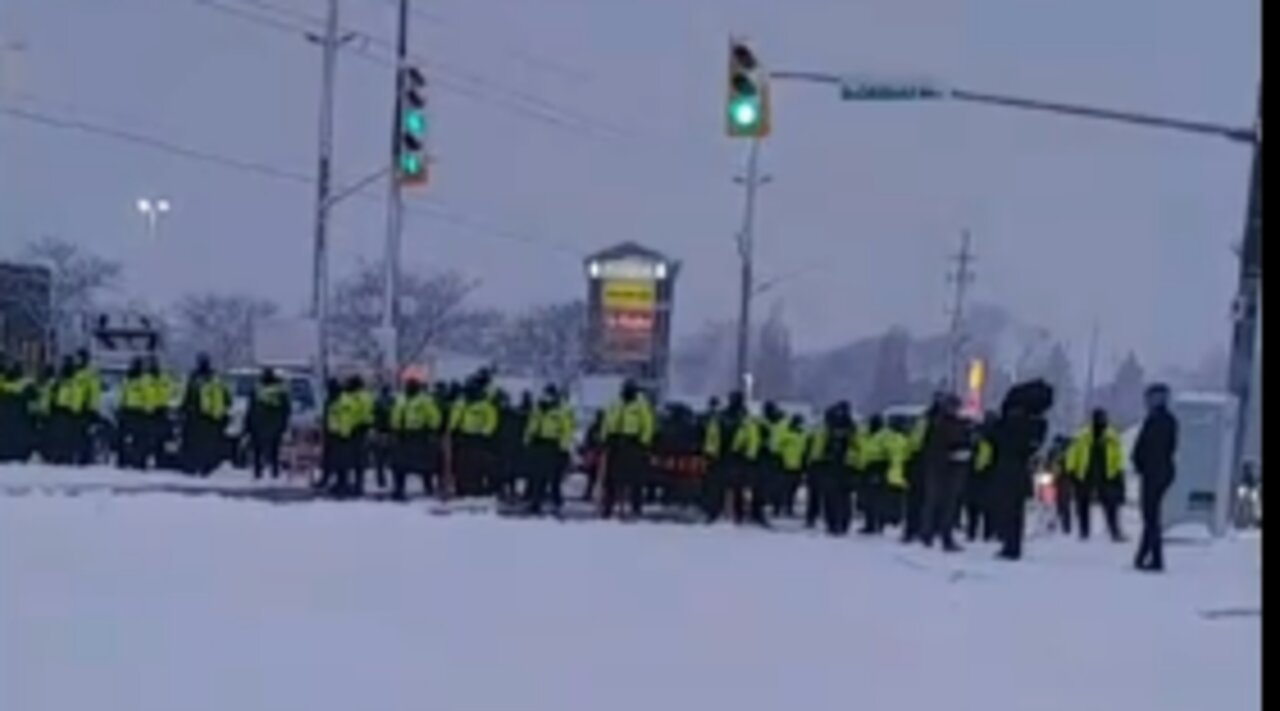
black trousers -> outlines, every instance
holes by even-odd
[[[454,439],[454,449],[453,472],[456,480],[457,494],[463,497],[471,497],[484,496],[493,493],[497,476],[495,472],[498,465],[497,458],[494,454],[492,443],[488,438],[463,434]]]
[[[626,497],[629,501],[632,514],[638,516],[642,513],[644,489],[648,464],[648,452],[638,441],[624,440],[610,446],[602,495],[602,517],[611,518],[615,505],[620,497]]]
[[[997,532],[1002,544],[1000,556],[1012,560],[1021,559],[1025,529],[1027,491],[1025,482],[1003,478],[1010,475],[1005,472],[1004,477],[993,480],[990,492],[996,519]]]
[[[1123,492],[1117,488],[1124,486],[1122,481],[1107,480],[1100,482],[1076,480],[1075,485],[1075,497],[1080,539],[1085,540],[1089,539],[1091,531],[1091,507],[1095,498],[1101,503],[1109,533],[1114,540],[1120,540],[1122,536],[1119,524],[1119,512],[1120,504],[1123,499]]]
[[[555,441],[536,441],[528,449],[528,478],[524,493],[530,512],[540,515],[544,505],[549,501],[553,510],[559,513],[563,504],[562,491],[561,487],[568,456]]]
[[[923,506],[921,513],[921,538],[926,545],[930,545],[935,537],[940,538],[945,546],[954,546],[953,533],[965,480],[964,466],[947,463],[943,463],[929,469],[927,474]]]
[[[405,500],[407,492],[407,481],[410,476],[421,476],[423,492],[429,496],[435,492],[435,478],[440,469],[439,441],[435,436],[425,432],[406,432],[395,435],[389,446],[387,456],[392,475],[392,499]]]
[[[979,536],[984,540],[990,540],[995,537],[995,527],[992,520],[990,500],[990,487],[988,473],[974,474],[968,477],[965,487],[965,504],[964,508],[967,539],[971,541],[978,540]]]
[[[838,466],[828,474],[826,482],[827,486],[824,496],[824,517],[828,533],[839,536],[847,534],[851,526],[853,510],[852,494],[853,474],[846,468]]]
[[[925,497],[925,488],[924,476],[917,466],[912,466],[907,489],[905,495],[903,540],[909,542],[920,537],[922,530],[922,514]]]
[[[270,469],[271,479],[279,478],[281,469],[280,462],[280,453],[283,434],[265,433],[250,436],[250,444],[252,463],[255,479],[261,478],[264,469]]]
[[[1142,535],[1135,558],[1135,566],[1141,569],[1159,571],[1164,569],[1162,511],[1162,504],[1169,485],[1162,483],[1148,485],[1144,482],[1140,494],[1140,502],[1143,526]]]
[[[859,507],[864,517],[864,523],[861,532],[865,534],[875,534],[883,531],[885,515],[885,477],[887,466],[883,463],[877,463],[869,466],[863,473],[859,483]]]
[[[832,476],[833,466],[826,463],[818,463],[810,467],[805,476],[807,499],[805,517],[806,526],[811,528],[815,526],[820,517],[825,520],[826,497],[830,488],[829,478]],[[834,469],[839,470],[838,465]]]
[[[1063,533],[1070,535],[1072,531],[1072,527],[1075,485],[1073,479],[1066,475],[1060,475],[1055,477],[1055,506],[1059,525]]]

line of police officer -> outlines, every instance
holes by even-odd
[[[86,350],[63,359],[58,369],[46,368],[32,378],[17,364],[0,361],[0,461],[25,461],[35,456],[49,463],[86,466],[100,459],[100,442],[114,452],[116,464],[123,468],[141,469],[152,468],[177,469],[207,477],[230,456],[236,444],[226,437],[231,405],[231,392],[203,354],[188,378],[180,400],[174,402],[180,388],[176,380],[163,371],[154,357],[134,359],[120,384],[116,407],[110,422],[102,415],[102,377],[91,365]],[[252,397],[246,420],[246,435],[254,455],[255,474],[260,475],[265,467],[278,476],[280,447],[290,412],[288,395],[276,374],[267,370]]]
[[[750,413],[741,393],[732,393],[723,409],[714,399],[700,416],[677,404],[658,417],[648,397],[632,382],[625,383],[617,401],[592,422],[580,452],[589,481],[587,498],[599,485],[601,514],[608,519],[620,501],[637,517],[651,501],[699,506],[709,523],[719,519],[728,503],[735,521],[769,526],[769,515],[792,515],[797,490],[806,490],[805,524],[813,528],[820,518],[831,535],[847,535],[856,509],[864,522],[860,532],[872,536],[901,523],[903,540],[959,550],[953,536],[962,515],[969,540],[1000,538],[1002,558],[1019,559],[1034,459],[1045,438],[1053,390],[1040,380],[1013,387],[997,411],[975,427],[960,416],[958,398],[941,393],[920,419],[874,416],[859,424],[847,403],[833,404],[814,427],[766,402],[761,417]],[[440,384],[429,390],[421,377],[406,377],[400,392],[375,394],[357,377],[329,382],[323,417],[322,475],[316,486],[340,497],[363,495],[367,468],[372,463],[382,487],[389,466],[392,498],[406,499],[409,478],[419,478],[424,493],[513,499],[523,480],[522,503],[534,514],[562,509],[562,481],[570,467],[576,429],[573,410],[556,386],[513,406],[484,369],[460,385]],[[227,427],[232,394],[203,355],[189,377],[175,413],[170,409],[178,385],[151,359],[133,361],[121,386],[113,444],[120,467],[177,467],[207,477],[228,456]],[[102,382],[83,351],[31,379],[16,364],[0,363],[0,462],[39,458],[54,463],[87,465],[96,459],[92,431],[99,418]],[[1073,438],[1059,438],[1049,450],[1046,467],[1058,474],[1058,513],[1062,529],[1070,534],[1073,512],[1081,538],[1089,537],[1091,505],[1101,503],[1111,538],[1123,541],[1118,512],[1124,497],[1124,450],[1104,411],[1098,410]],[[280,452],[291,412],[289,393],[277,375],[267,368],[251,395],[245,426],[255,476],[280,474]],[[1143,496],[1158,501],[1171,480],[1176,421],[1142,455],[1159,496]],[[674,458],[699,458],[703,464],[696,478],[674,476],[656,463]],[[1156,415],[1167,419],[1167,388],[1155,387]],[[176,420],[180,445],[177,463],[165,458]],[[1152,533],[1144,534],[1145,557],[1163,562]],[[1149,529],[1158,529],[1158,504],[1143,505]]]

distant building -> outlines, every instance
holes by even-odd
[[[49,269],[39,266],[0,262],[0,352],[29,366],[34,366],[48,363],[53,359],[52,276]]]

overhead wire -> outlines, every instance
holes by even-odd
[[[529,119],[572,132],[606,138],[630,138],[629,132],[522,90],[503,86],[475,72],[450,62],[411,53],[409,57],[429,67],[432,84],[469,99],[502,108]],[[194,0],[195,4],[242,20],[289,33],[313,33],[325,23],[323,17],[265,0]],[[394,67],[394,45],[390,40],[362,29],[344,24],[339,30],[354,36],[358,40],[347,49],[362,59],[384,66]],[[248,11],[246,7],[256,8],[257,12]]]
[[[316,178],[303,172],[186,145],[149,134],[120,128],[64,114],[58,115],[32,108],[0,103],[0,115],[57,130],[69,131],[106,138],[138,147],[224,168],[297,184],[313,186]],[[435,198],[425,198],[412,201],[405,205],[406,211],[421,214],[434,220],[447,223],[469,232],[506,241],[524,243],[580,257],[585,253],[582,249],[531,235],[486,221],[458,210]],[[359,190],[352,195],[369,200],[381,200],[365,190]]]
[[[569,109],[525,91],[502,86],[484,76],[460,66],[411,52],[409,57],[429,67],[429,81],[452,93],[508,110],[514,113],[576,136],[590,138],[612,149],[627,148],[632,155],[638,152],[649,158],[656,156],[652,149],[656,148],[688,166],[689,150],[655,136],[639,134],[632,130]],[[271,0],[192,0],[198,5],[278,31],[311,33],[323,23],[323,18],[295,8],[284,7]],[[347,48],[357,57],[383,66],[395,67],[394,46],[389,39],[351,26],[341,27],[363,41]],[[231,3],[256,7],[260,13],[251,13]]]

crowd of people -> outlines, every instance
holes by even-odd
[[[957,531],[972,541],[998,540],[1000,558],[1020,559],[1034,472],[1054,472],[1061,529],[1089,537],[1092,505],[1100,502],[1111,538],[1124,541],[1119,515],[1127,463],[1142,477],[1143,537],[1135,565],[1144,570],[1162,570],[1160,502],[1173,477],[1178,425],[1168,409],[1168,388],[1156,384],[1147,391],[1148,413],[1128,463],[1115,428],[1100,409],[1078,433],[1046,443],[1053,388],[1038,379],[1012,387],[999,408],[977,421],[962,413],[958,397],[940,392],[920,417],[871,415],[861,422],[846,401],[830,405],[814,423],[766,401],[757,415],[740,392],[699,412],[676,402],[659,409],[637,384],[625,382],[616,402],[596,414],[581,436],[567,395],[553,385],[515,401],[494,384],[492,372],[483,369],[461,383],[429,383],[410,373],[396,390],[370,387],[358,376],[328,382],[320,421],[321,453],[315,487],[339,499],[364,496],[370,473],[392,499],[405,500],[414,481],[426,496],[494,498],[529,515],[558,514],[564,506],[564,478],[576,468],[588,477],[583,498],[596,502],[602,518],[642,516],[651,506],[690,508],[712,523],[728,512],[737,523],[769,527],[773,518],[802,515],[806,525],[843,537],[860,520],[859,534],[875,536],[894,530],[904,541],[958,551]],[[232,392],[203,356],[182,388],[152,360],[135,361],[121,385],[110,441],[117,465],[129,468],[176,468],[197,476],[210,476],[236,445],[227,438]],[[59,464],[88,464],[98,456],[93,443],[102,394],[100,381],[83,352],[31,378],[17,366],[0,362],[0,462],[38,458]],[[290,429],[291,399],[277,374],[267,368],[251,395],[243,430],[255,477],[281,475],[281,446]],[[800,491],[804,492],[804,512],[795,511]]]

